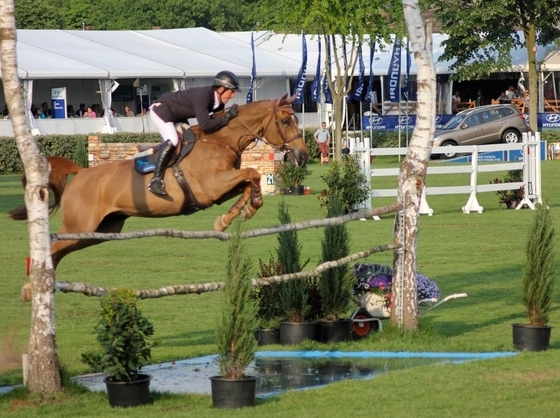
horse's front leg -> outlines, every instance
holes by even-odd
[[[243,220],[247,220],[251,218],[263,204],[260,183],[261,176],[257,170],[249,168],[235,171],[236,175],[228,180],[229,185],[235,184],[234,188],[244,181],[249,182],[245,186],[240,197],[233,206],[229,209],[228,213],[218,217],[214,223],[214,228],[219,231],[223,231],[229,227],[234,219],[241,214]]]

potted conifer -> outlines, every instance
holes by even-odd
[[[245,369],[253,359],[257,344],[254,334],[257,324],[257,304],[252,296],[254,291],[251,282],[251,263],[246,254],[241,234],[241,223],[239,219],[234,222],[232,235],[227,258],[223,308],[217,328],[217,343],[218,353],[217,360],[220,370],[220,375],[211,377],[211,389],[214,408],[238,408],[248,406],[254,406],[255,402],[256,385],[257,377],[245,375]]]
[[[106,295],[101,298],[101,318],[96,327],[97,337],[100,347],[99,351],[82,354],[82,361],[90,366],[94,371],[102,371],[106,376],[104,380],[106,384],[109,402],[111,406],[129,407],[149,403],[149,387],[152,376],[145,374],[141,374],[140,370],[151,357],[151,347],[150,338],[154,332],[152,324],[141,313],[134,291],[122,288],[123,289],[112,290]]]
[[[350,339],[352,321],[345,317],[348,312],[351,296],[351,292],[354,280],[353,275],[348,269],[349,265],[345,264],[323,272],[319,281],[319,289],[321,297],[321,310],[322,316],[318,321],[321,328],[321,341],[325,343],[344,341]],[[345,224],[329,226],[324,229],[324,238],[322,242],[322,261],[326,262],[340,259],[349,255],[349,235]],[[327,217],[343,216],[344,208],[339,196],[335,194],[329,197],[329,204],[327,210]]]
[[[309,295],[308,282],[303,279],[294,279],[282,284],[280,294],[280,305],[285,316],[285,320],[280,322],[279,326],[280,330],[280,340],[282,344],[297,344],[306,339],[314,340],[316,337],[317,321],[310,320],[309,315],[311,311],[311,307],[309,303]],[[278,242],[277,255],[279,264],[282,266],[286,274],[296,273],[301,271],[308,261],[302,264],[300,260],[301,248],[301,244],[299,243],[297,231],[287,231],[278,234]],[[278,209],[278,216],[281,223],[286,224],[291,222],[291,218],[289,214],[288,208],[283,199],[279,204]]]
[[[523,272],[522,301],[526,310],[526,314],[529,320],[529,324],[513,324],[513,342],[516,349],[521,350],[536,351],[547,350],[550,340],[551,328],[548,323],[556,276],[553,270],[554,254],[554,240],[555,232],[552,215],[546,205],[538,204],[532,225],[529,232],[526,245],[526,260]]]
[[[280,343],[279,322],[282,314],[280,302],[280,294],[283,283],[272,283],[258,287],[253,294],[254,299],[257,300],[258,307],[257,320],[257,328],[255,335],[259,345],[276,344]],[[272,255],[267,264],[259,260],[260,271],[258,277],[265,278],[284,274],[284,268]]]

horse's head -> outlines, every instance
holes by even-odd
[[[296,97],[287,98],[287,94],[276,100],[271,100],[272,112],[271,122],[266,125],[263,135],[266,140],[269,144],[282,151],[286,152],[291,159],[297,166],[302,167],[306,165],[309,156],[307,146],[298,126],[298,120],[291,106]]]

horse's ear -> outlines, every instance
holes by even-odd
[[[286,99],[287,95],[288,94],[284,95],[283,100],[285,100],[287,104],[291,104],[290,105],[296,100],[297,96],[298,95],[294,95]]]

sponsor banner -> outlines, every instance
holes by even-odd
[[[400,115],[381,116],[373,114],[372,117],[362,117],[362,130],[369,130],[371,125],[371,130],[397,130],[399,129],[404,130],[408,129],[410,130],[414,129],[416,122],[416,115]],[[436,115],[436,129],[439,129],[455,115]]]
[[[560,129],[560,113],[542,113],[538,115],[538,126],[543,129]]]
[[[66,111],[66,90],[65,86],[60,88],[51,88],[51,98],[52,118],[67,118]]]

